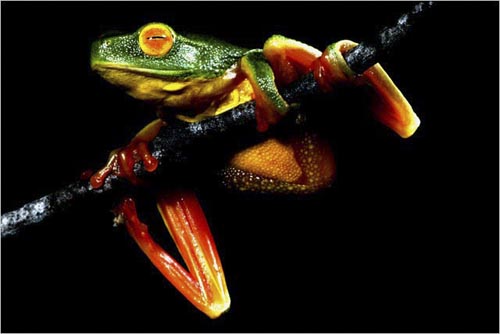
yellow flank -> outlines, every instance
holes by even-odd
[[[216,107],[212,106],[215,110],[213,111],[213,115],[218,115],[235,107],[238,105],[251,101],[254,97],[254,92],[252,87],[249,81],[245,79],[233,90],[220,101]]]
[[[234,88],[233,90],[217,99],[214,99],[210,105],[205,109],[205,111],[193,117],[188,116],[179,114],[177,117],[179,119],[186,122],[198,122],[204,119],[215,116],[219,115],[239,105],[252,100],[254,98],[253,93],[253,89],[248,80],[245,79]]]
[[[223,182],[228,188],[237,190],[264,193],[287,193],[302,194],[315,192],[330,185],[333,180],[335,172],[335,165],[332,152],[328,143],[323,141],[314,134],[306,133],[288,140],[286,144],[275,139],[270,139],[235,155],[230,163],[230,167],[226,168],[222,173]]]
[[[244,170],[258,175],[288,182],[295,182],[302,176],[302,171],[295,158],[293,148],[289,145],[283,143],[275,139],[270,139],[264,142],[236,154],[231,161],[230,165],[236,168]]]
[[[163,88],[166,82],[163,79],[151,77],[146,74],[140,74],[129,71],[123,68],[107,67],[97,67],[97,70],[102,77],[114,85],[124,88],[128,94],[138,99],[152,101],[160,101],[164,99],[166,95],[166,93]]]
[[[176,92],[181,90],[190,84],[188,83],[190,82],[169,82],[168,84],[167,82],[163,88],[164,91],[169,92]]]
[[[172,108],[195,110],[204,110],[203,115],[200,119],[219,114],[254,98],[253,90],[249,82],[240,76],[236,65],[227,70],[223,75],[211,79],[200,78],[185,80],[160,78],[125,65],[100,63],[93,65],[102,77],[114,85],[124,88],[130,96],[142,100],[151,101]]]
[[[318,135],[306,133],[303,137],[296,137],[292,140],[295,150],[295,154],[304,172],[304,178],[302,182],[310,188],[316,190],[327,186],[332,182],[335,171],[335,165],[333,155],[331,151],[329,143],[320,139]]]

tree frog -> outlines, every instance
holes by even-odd
[[[374,92],[373,114],[375,118],[404,138],[411,136],[419,126],[419,120],[404,96],[378,63],[361,74],[354,73],[344,60],[343,54],[357,44],[346,39],[330,45],[322,52],[304,43],[277,34],[266,40],[262,49],[245,49],[210,37],[177,34],[168,24],[154,22],[143,26],[133,33],[102,38],[93,43],[91,50],[91,67],[107,81],[122,88],[134,98],[151,102],[159,106],[162,115],[173,115],[182,121],[197,122],[209,117],[214,117],[243,103],[254,100],[256,104],[256,131],[265,131],[285,116],[290,107],[280,94],[278,87],[289,84],[310,71],[326,93],[339,85],[351,84],[369,86]],[[124,223],[128,231],[152,262],[175,287],[197,308],[213,319],[229,309],[230,300],[219,256],[202,210],[192,192],[167,192],[158,194],[158,209],[187,266],[187,270],[156,243],[148,232],[147,226],[138,219],[133,198],[125,198],[116,209],[117,221]],[[335,173],[335,163],[328,144],[314,134],[304,133],[292,138],[272,138],[234,155],[223,173],[224,183],[229,187],[244,191],[280,193],[306,193],[316,191],[331,184]],[[91,177],[91,186],[99,188],[111,172],[135,182],[139,181],[132,172],[134,162],[143,161],[146,170],[154,171],[158,163],[148,150],[147,143],[154,138],[162,126],[167,126],[168,117],[160,117],[140,131],[127,147],[112,151],[107,165]]]

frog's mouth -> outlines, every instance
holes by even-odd
[[[186,86],[182,84],[183,81],[177,78],[185,76],[189,73],[182,73],[170,71],[159,71],[140,68],[119,64],[100,62],[93,62],[91,66],[93,70],[110,83],[126,90],[128,94],[140,100],[153,101],[162,101],[172,94],[179,93]],[[175,76],[175,81],[171,80]]]
[[[229,109],[240,103],[251,100],[253,91],[250,85],[237,79],[236,67],[230,67],[223,75],[216,77],[193,77],[193,73],[188,70],[154,70],[135,67],[125,64],[114,63],[99,61],[92,61],[92,67],[99,75],[112,84],[122,88],[131,96],[138,99],[185,111],[190,109],[195,115],[207,110],[214,100],[222,99],[223,108],[219,112],[216,105],[212,111],[208,109],[208,113],[217,114]]]
[[[115,63],[97,60],[91,62],[92,69],[99,72],[101,71],[112,70],[133,73],[133,74],[162,79],[170,81],[177,79],[178,80],[186,80],[192,75],[192,71],[188,70],[162,70],[139,67],[132,66],[128,64]]]

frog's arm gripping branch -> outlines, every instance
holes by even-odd
[[[198,123],[183,123],[173,124],[162,128],[159,134],[150,144],[152,155],[158,159],[159,163],[158,169],[150,176],[168,175],[167,170],[185,164],[194,158],[196,145],[210,146],[217,148],[222,140],[226,143],[236,136],[242,140],[257,141],[268,135],[255,132],[255,102],[249,102],[238,106],[230,111]],[[14,235],[27,226],[38,223],[64,210],[79,201],[107,197],[114,198],[113,194],[124,192],[128,186],[126,182],[111,174],[106,180],[102,188],[95,189],[86,181],[78,181],[58,191],[31,202],[16,210],[2,214],[1,224],[1,238]],[[344,57],[348,66],[356,72],[361,73],[376,63],[385,59],[410,30],[420,17],[432,6],[432,2],[422,2],[415,5],[410,12],[401,16],[393,27],[386,28],[377,34],[374,41],[366,41],[346,52]],[[289,87],[280,92],[288,103],[298,102],[306,98],[317,94],[321,94],[321,90],[311,73],[298,80]],[[138,163],[133,167],[138,177],[147,177],[151,173],[146,172],[142,163]],[[286,126],[290,123],[283,122],[278,126]]]

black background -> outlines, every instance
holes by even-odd
[[[161,276],[122,229],[113,228],[109,202],[78,207],[2,242],[2,331],[55,332],[285,331],[370,332],[498,332],[498,3],[439,3],[384,67],[407,96],[423,123],[413,138],[404,141],[371,119],[360,101],[322,101],[321,128],[333,146],[338,166],[337,180],[332,189],[304,198],[268,197],[229,194],[207,181],[196,188],[211,225],[222,258],[232,301],[230,312],[213,321],[195,309]],[[83,169],[100,167],[110,150],[127,142],[153,115],[151,109],[101,80],[88,67],[90,42],[107,30],[131,31],[150,21],[164,21],[177,30],[208,34],[245,47],[261,47],[268,36],[279,33],[323,49],[330,43],[345,38],[361,41],[409,9],[412,3],[235,3],[2,3],[2,212],[6,212],[75,180]],[[201,179],[210,179],[201,165]]]

